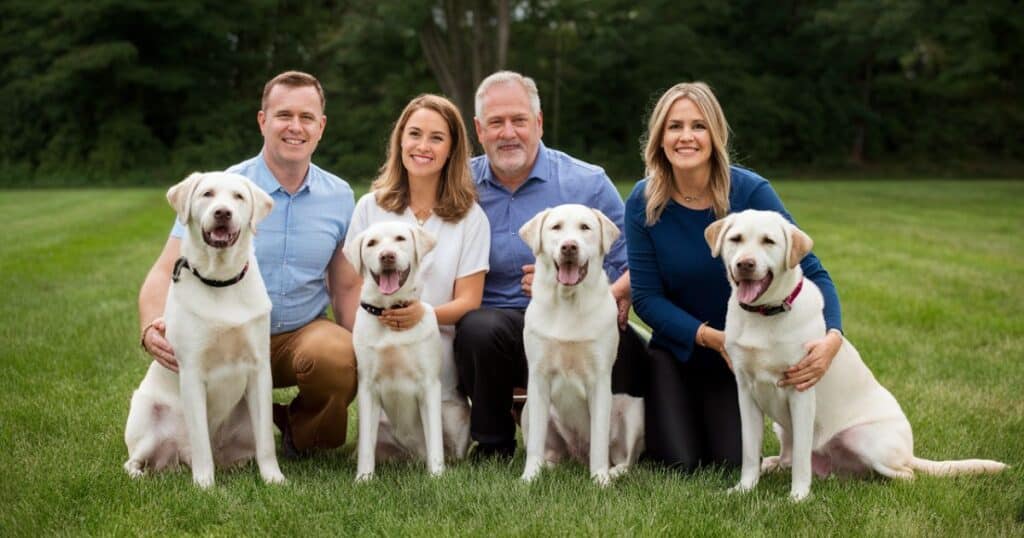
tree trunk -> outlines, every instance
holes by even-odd
[[[479,0],[475,2],[460,0],[441,0],[434,10],[441,10],[443,23],[439,24],[432,12],[424,22],[420,32],[420,44],[429,67],[444,94],[458,106],[475,149],[480,149],[473,134],[473,118],[475,114],[475,90],[480,81],[488,75],[505,67],[509,40],[510,9],[508,0]]]
[[[861,100],[862,112],[855,124],[855,131],[853,140],[848,158],[849,162],[859,166],[865,164],[866,133],[868,121],[868,115],[871,109],[871,97],[873,78],[873,69],[874,59],[872,55],[865,61],[864,68],[864,79],[861,85]]]

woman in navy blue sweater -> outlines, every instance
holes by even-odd
[[[649,458],[686,471],[710,464],[737,466],[741,463],[741,430],[735,382],[724,349],[724,323],[730,289],[722,261],[712,258],[702,232],[708,225],[727,214],[753,208],[778,211],[792,221],[769,182],[750,170],[729,165],[728,125],[716,97],[705,83],[677,83],[662,96],[651,113],[644,156],[648,177],[639,181],[626,202],[625,228],[634,310],[653,330],[648,386],[645,398],[646,450]],[[841,311],[834,284],[813,252],[800,263],[806,276],[820,288],[825,300],[824,314],[828,331],[824,337],[806,344],[807,354],[779,381],[803,391],[815,384],[826,371],[841,344]]]

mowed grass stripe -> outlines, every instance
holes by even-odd
[[[428,479],[422,464],[382,464],[376,483],[354,487],[355,408],[350,409],[349,443],[342,449],[309,461],[281,463],[290,484],[282,489],[262,486],[254,467],[218,472],[216,488],[204,493],[192,487],[187,471],[130,482],[120,467],[126,455],[122,437],[129,397],[147,366],[137,346],[136,294],[143,277],[165,241],[173,216],[161,189],[130,191],[33,191],[0,193],[0,209],[17,216],[19,232],[0,243],[0,317],[0,389],[8,396],[0,414],[0,535],[127,535],[319,535],[323,534],[452,535],[798,535],[1024,535],[1018,515],[1024,507],[1023,439],[1024,435],[1024,331],[1019,300],[1024,294],[1024,267],[1019,230],[1024,182],[851,182],[775,182],[788,208],[816,241],[815,249],[837,282],[843,303],[845,329],[881,382],[894,393],[913,423],[919,455],[932,458],[991,457],[1016,465],[1005,475],[948,479],[922,477],[909,484],[878,480],[815,480],[813,500],[798,506],[787,502],[789,474],[767,475],[753,495],[725,495],[738,475],[711,469],[688,476],[644,465],[606,491],[591,486],[584,465],[570,464],[546,473],[531,487],[519,483],[523,453],[510,463],[456,464],[440,479]],[[286,401],[292,392],[275,391],[277,401]],[[768,435],[766,452],[776,451],[777,443]]]

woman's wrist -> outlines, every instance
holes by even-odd
[[[708,347],[706,337],[707,323],[703,321],[698,327],[695,337],[695,341],[698,346],[704,347]]]
[[[148,353],[149,352],[148,348],[146,344],[146,336],[149,330],[153,328],[158,318],[151,321],[146,325],[142,329],[140,333],[140,345],[143,350]]]

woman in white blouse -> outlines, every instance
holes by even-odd
[[[469,409],[465,399],[458,391],[452,346],[456,324],[464,314],[480,306],[488,264],[490,243],[489,221],[476,201],[476,192],[469,167],[469,141],[459,110],[450,100],[436,95],[424,94],[413,99],[404,109],[391,134],[386,160],[370,191],[357,202],[345,241],[351,240],[373,223],[384,221],[401,221],[420,226],[437,238],[436,247],[425,255],[419,264],[419,277],[423,285],[421,300],[433,306],[442,335],[442,392],[446,455],[463,457],[469,442]],[[385,310],[379,320],[397,329],[414,326],[424,315],[421,303],[415,302],[405,307]]]

